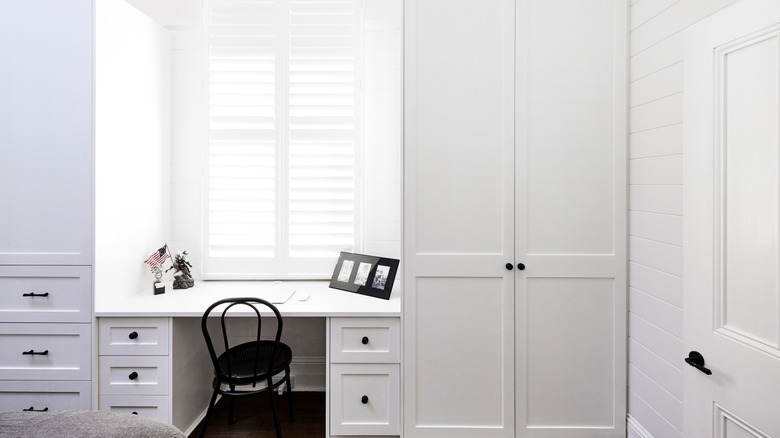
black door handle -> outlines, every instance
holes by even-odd
[[[710,369],[704,367],[705,361],[703,357],[699,352],[695,351],[690,351],[688,357],[684,359],[686,363],[702,372],[707,375],[711,375],[712,373]]]
[[[48,292],[42,293],[36,293],[30,292],[32,293],[23,293],[22,297],[48,297],[49,295],[49,293]]]
[[[23,411],[28,412],[46,412],[48,411],[48,407],[46,407],[43,409],[36,410],[35,408],[31,406],[29,409],[23,409]]]
[[[522,263],[518,263],[517,265],[517,269],[523,271],[521,270],[525,270],[525,265]]]
[[[29,350],[31,351],[25,351],[21,353],[24,355],[42,355],[44,356],[48,355],[48,350],[46,350],[42,352],[37,352],[33,350]]]
[[[513,269],[513,265],[510,263],[506,263],[506,266],[505,264],[506,269],[511,271]]]

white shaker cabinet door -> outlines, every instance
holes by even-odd
[[[88,265],[92,263],[93,97],[92,0],[41,0],[4,2],[0,16],[0,159],[0,264],[31,265]]]
[[[505,0],[439,1],[407,1],[405,5],[405,86],[404,131],[405,216],[404,353],[404,437],[514,437],[514,284],[513,259],[514,209],[513,205],[514,55],[514,2]]]

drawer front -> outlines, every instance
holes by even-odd
[[[107,395],[169,395],[170,379],[168,356],[100,356],[99,361],[99,386],[100,396]]]
[[[99,318],[99,355],[169,355],[169,325],[168,318]]]
[[[55,411],[68,410],[91,410],[91,382],[87,381],[0,381],[0,410],[18,411],[27,409]]]
[[[330,406],[330,435],[398,435],[400,431],[400,384],[398,364],[331,364]]]
[[[100,396],[100,410],[129,414],[133,414],[152,419],[166,423],[170,423],[170,405],[168,396],[135,396],[115,395],[109,396]]]
[[[330,355],[330,362],[341,363],[400,363],[400,320],[396,318],[332,318],[330,326],[331,344]]]
[[[91,323],[92,293],[91,266],[51,266],[47,267],[29,266],[0,266],[0,321],[7,322],[74,322]]]
[[[0,324],[0,380],[91,380],[91,325],[87,324]]]

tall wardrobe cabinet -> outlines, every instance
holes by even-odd
[[[618,0],[409,0],[405,1],[404,189],[403,420],[405,437],[537,437],[576,438],[625,436],[626,388],[626,1]]]
[[[43,410],[91,409],[93,274],[93,49],[92,0],[3,1],[0,22],[0,410]]]

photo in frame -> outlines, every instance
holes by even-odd
[[[341,252],[333,272],[330,284],[331,288],[338,289],[387,300],[389,300],[400,260],[367,255],[345,252]]]

